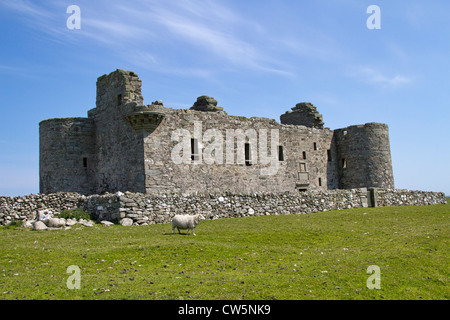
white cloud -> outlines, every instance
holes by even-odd
[[[0,3],[0,4],[8,9],[9,9],[22,14],[35,17],[40,17],[49,18],[51,15],[48,11],[28,1],[24,0],[5,0]]]
[[[398,74],[390,74],[384,73],[371,67],[364,66],[362,67],[358,67],[349,73],[350,76],[355,78],[360,81],[385,87],[396,87],[408,84],[412,82],[413,78]]]
[[[257,45],[253,43],[250,35],[245,35],[241,32],[244,28],[249,33],[260,33],[262,29],[258,24],[242,18],[235,12],[213,1],[195,1],[191,0],[187,2],[182,1],[174,2],[169,8],[159,3],[151,7],[151,11],[146,13],[151,15],[151,21],[155,22],[164,32],[169,32],[174,41],[184,43],[198,51],[203,51],[205,55],[211,54],[216,58],[235,66],[249,68],[253,70],[284,75],[290,74],[277,60],[264,53]]]
[[[283,58],[283,47],[292,51],[290,47],[279,42],[279,38],[272,34],[257,22],[235,10],[225,2],[208,0],[158,1],[151,0],[130,2],[125,5],[115,1],[98,1],[79,4],[81,11],[81,30],[69,31],[65,26],[67,4],[54,0],[50,0],[44,4],[23,0],[5,0],[0,5],[23,16],[28,26],[38,32],[43,32],[53,40],[63,43],[75,41],[81,45],[91,46],[90,41],[109,50],[122,60],[140,66],[144,63],[138,58],[144,58],[145,63],[150,61],[146,68],[152,65],[161,71],[165,70],[169,73],[184,73],[183,69],[200,76],[209,76],[212,71],[242,72],[246,70],[279,75],[284,77],[293,75],[291,63]],[[173,55],[168,57],[164,50]],[[261,38],[266,40],[261,44]]]

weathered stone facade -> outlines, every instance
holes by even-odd
[[[87,195],[128,191],[151,194],[211,192],[216,193],[227,192],[236,193],[268,192],[272,193],[355,188],[394,188],[394,183],[387,125],[373,123],[336,130],[325,129],[322,117],[311,103],[300,103],[290,111],[281,116],[281,123],[271,119],[254,117],[250,118],[228,115],[213,97],[200,96],[191,109],[174,109],[164,107],[160,100],[145,106],[141,92],[141,82],[135,72],[119,70],[98,78],[96,108],[89,110],[87,118],[48,119],[40,123],[40,193],[75,192]]]

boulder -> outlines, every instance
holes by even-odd
[[[106,220],[100,222],[103,226],[107,227],[113,225],[114,225],[114,223],[109,221],[104,221]]]
[[[120,220],[119,223],[123,226],[131,226],[133,224],[133,220],[129,218],[124,218]]]
[[[38,221],[44,221],[42,222],[49,220],[52,216],[52,211],[46,210],[41,210],[37,212],[37,217],[36,217]]]
[[[40,221],[36,221],[34,224],[34,225],[33,229],[36,230],[46,230],[47,228],[47,227],[44,222]]]
[[[60,228],[65,226],[66,224],[66,223],[65,219],[59,218],[50,218],[49,220],[48,218],[46,225],[51,228]]]
[[[91,220],[84,220],[79,223],[82,225],[88,227],[92,227],[94,226],[94,222]]]
[[[70,226],[69,227],[74,225],[77,224],[77,220],[75,219],[67,219],[66,222],[66,226]]]
[[[26,221],[23,223],[23,227],[26,228],[33,229],[34,227],[34,223],[36,222],[32,221]]]

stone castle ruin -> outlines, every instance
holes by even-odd
[[[322,116],[311,103],[300,103],[280,117],[281,123],[271,119],[254,117],[250,118],[228,115],[213,97],[200,96],[190,109],[175,109],[164,107],[161,100],[145,106],[141,90],[141,81],[134,72],[119,69],[109,74],[98,77],[96,108],[89,110],[87,118],[66,118],[50,119],[40,122],[40,192],[46,194],[60,192],[74,192],[86,195],[110,193],[125,191],[149,194],[210,192],[217,193],[223,192],[244,193],[266,192],[271,193],[360,188],[375,188],[394,189],[394,182],[390,150],[388,125],[378,123],[370,123],[334,130],[325,127]],[[214,155],[216,161],[208,161],[208,153]],[[182,157],[182,161],[174,161],[174,155]],[[183,149],[180,139],[189,146]],[[267,170],[271,166],[277,170]]]
[[[72,118],[50,119],[40,122],[40,194],[14,197],[0,196],[0,225],[8,225],[16,221],[24,221],[29,226],[50,212],[57,217],[62,210],[80,208],[90,213],[94,219],[104,222],[117,222],[123,225],[145,225],[170,222],[175,214],[201,214],[208,219],[287,214],[300,214],[343,209],[388,206],[446,204],[445,193],[394,189],[388,129],[386,124],[370,123],[334,130],[324,127],[323,117],[311,103],[300,103],[280,117],[280,122],[266,118],[233,116],[226,113],[213,97],[200,96],[190,109],[175,109],[164,107],[161,100],[145,106],[141,91],[141,82],[134,72],[119,69],[98,79],[96,108],[89,110],[87,118]]]

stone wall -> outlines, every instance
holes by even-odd
[[[142,112],[163,114],[163,119],[159,126],[151,134],[144,137],[146,194],[163,194],[175,192],[191,193],[208,191],[214,193],[218,193],[226,191],[236,193],[267,192],[275,193],[293,191],[297,189],[320,190],[334,189],[338,187],[337,166],[334,146],[332,145],[333,131],[327,128],[320,129],[297,125],[283,125],[272,119],[256,117],[248,118],[228,115],[224,112],[204,112],[193,110],[166,108],[160,105],[148,105],[142,108]],[[248,144],[251,151],[250,163],[246,163],[244,143]],[[191,139],[195,140],[197,153],[195,159],[191,159]],[[185,156],[188,152],[187,160],[177,164],[173,159],[175,155]],[[179,147],[187,139],[188,148]],[[210,163],[207,158],[211,153],[212,149],[214,153]],[[263,162],[264,158],[269,159],[268,163]],[[283,155],[279,157],[281,147]],[[236,139],[239,135],[244,138]]]
[[[346,190],[313,191],[298,193],[287,193],[234,194],[230,193],[210,194],[177,194],[155,195],[128,192],[111,194],[85,196],[75,193],[40,194],[21,197],[0,197],[0,225],[6,225],[15,220],[34,220],[38,211],[48,209],[57,214],[62,210],[79,207],[90,213],[98,220],[104,220],[118,222],[125,218],[132,219],[134,225],[145,225],[170,222],[174,214],[203,214],[208,219],[228,218],[267,215],[290,214],[300,214],[333,210],[370,207],[374,204],[378,206],[425,205],[446,203],[445,194],[436,192],[382,189],[369,190],[365,188]]]
[[[83,196],[77,193],[68,193],[60,192],[62,193],[44,194],[29,194],[31,195],[12,197],[0,196],[0,225],[6,225],[13,221],[18,221],[35,220],[38,211],[49,209],[55,213],[58,213],[64,210],[78,207],[80,200]]]

